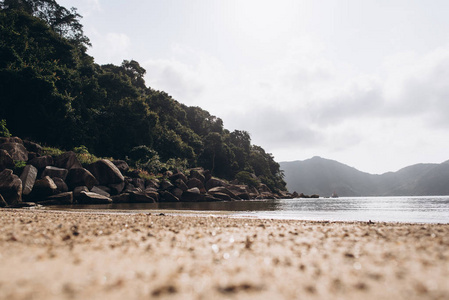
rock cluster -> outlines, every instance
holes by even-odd
[[[24,141],[16,137],[11,138],[0,138],[0,206],[15,206],[32,205],[29,203],[37,203],[45,205],[131,203],[178,202],[224,201],[258,199],[291,198],[291,194],[285,193],[274,194],[266,185],[262,184],[257,188],[244,185],[228,183],[223,180],[213,177],[209,171],[199,168],[188,170],[185,174],[179,171],[166,173],[163,179],[141,179],[136,172],[130,171],[127,162],[120,160],[113,161],[102,159],[84,167],[78,160],[76,154],[70,151],[55,157],[42,155],[42,147],[35,143]],[[13,173],[14,161],[25,161],[26,165],[19,177]]]

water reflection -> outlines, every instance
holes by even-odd
[[[178,203],[120,204],[98,205],[54,206],[53,209],[69,209],[80,210],[84,209],[95,210],[112,210],[144,212],[161,211],[170,211],[202,213],[223,213],[235,216],[248,216],[266,218],[314,220],[345,221],[365,221],[408,222],[437,223],[449,223],[449,196],[439,196],[435,197],[368,197],[346,198],[293,199],[245,201],[192,203],[186,202]]]

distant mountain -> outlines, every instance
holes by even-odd
[[[315,157],[303,161],[281,162],[280,164],[281,168],[284,172],[288,190],[291,192],[295,191],[309,195],[313,194],[317,194],[321,196],[329,196],[334,192],[341,196],[412,196],[435,195],[449,195],[449,161],[439,164],[418,164],[406,167],[396,172],[390,172],[380,175],[375,175],[363,172],[333,160],[326,159],[319,157]]]

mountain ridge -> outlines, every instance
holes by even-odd
[[[388,172],[381,174],[372,174],[364,172],[334,160],[324,158],[317,156],[302,161],[298,160],[287,162],[280,162],[281,169],[284,171],[285,179],[289,191],[307,194],[317,194],[321,196],[329,196],[333,193],[337,193],[340,196],[413,196],[436,195],[449,195],[449,160],[439,164],[435,163],[421,163],[405,167],[395,172]]]

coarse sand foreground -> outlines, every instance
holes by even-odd
[[[227,217],[142,214],[119,214],[87,212],[61,212],[38,210],[13,210],[1,209],[0,214],[0,299],[316,299],[449,299],[449,225],[376,223],[321,222],[255,219],[239,219]]]

